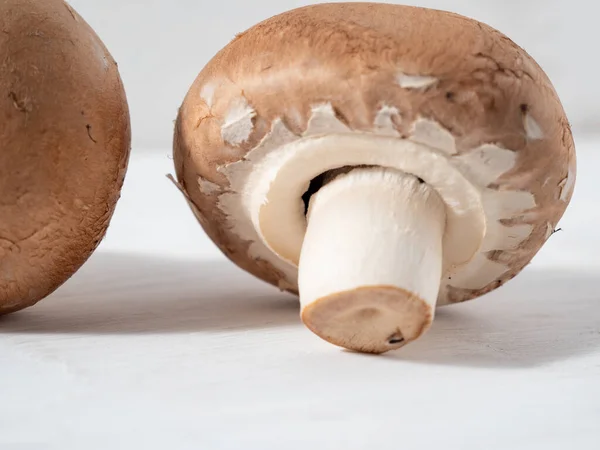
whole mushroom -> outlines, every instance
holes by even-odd
[[[116,64],[102,42],[86,22],[64,0],[3,0],[0,4],[0,113],[2,125],[0,129],[0,315],[26,308],[44,298],[62,284],[85,262],[104,236],[119,196],[127,165],[131,142],[128,105]]]
[[[506,36],[483,23],[447,12],[407,6],[370,3],[335,3],[302,7],[271,18],[238,35],[204,67],[189,91],[178,114],[174,139],[174,157],[178,183],[207,234],[233,262],[261,279],[300,296],[302,321],[317,335],[338,346],[364,352],[380,353],[403,346],[421,336],[431,325],[436,307],[473,299],[496,289],[521,271],[549,238],[572,197],[577,160],[568,120],[550,80],[532,58]]]

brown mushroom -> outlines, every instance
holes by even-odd
[[[94,31],[68,4],[61,0],[3,0],[0,4],[0,111],[2,125],[0,132],[0,315],[31,306],[52,292],[75,272],[92,253],[104,235],[116,204],[127,166],[131,140],[128,106],[116,63]]]
[[[575,178],[575,152],[567,118],[550,80],[530,56],[507,37],[485,24],[452,13],[407,6],[367,3],[335,3],[304,7],[275,16],[238,35],[205,66],[188,92],[177,119],[174,142],[175,165],[179,184],[205,231],[230,259],[252,274],[287,291],[300,294],[303,322],[319,336],[337,345],[359,351],[381,353],[415,340],[431,325],[436,307],[476,298],[504,284],[523,269],[548,239],[571,199]]]

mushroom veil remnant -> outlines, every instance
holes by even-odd
[[[402,346],[422,335],[431,325],[436,307],[471,300],[501,286],[524,268],[550,236],[572,197],[576,170],[575,149],[566,115],[548,77],[528,54],[500,32],[474,20],[446,12],[406,6],[370,3],[338,3],[307,6],[267,19],[236,37],[205,66],[190,89],[177,116],[173,153],[178,183],[206,233],[234,263],[263,280],[300,296],[302,322],[320,337],[339,346],[363,352],[381,353]]]
[[[31,306],[51,293],[77,271],[97,247],[110,222],[124,178],[130,149],[130,122],[127,101],[116,64],[100,39],[78,13],[62,0],[1,0],[0,5],[0,90],[1,94],[0,161],[0,316]]]

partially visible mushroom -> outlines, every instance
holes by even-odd
[[[548,77],[527,53],[495,29],[460,15],[414,7],[366,3],[339,3],[308,6],[270,18],[238,36],[206,65],[189,91],[177,117],[174,144],[175,167],[179,184],[205,231],[229,258],[248,272],[287,291],[300,294],[303,322],[315,333],[334,344],[359,351],[381,353],[417,339],[431,325],[436,307],[476,298],[504,284],[526,266],[553,231],[571,199],[575,178],[575,149],[566,116]]]
[[[82,18],[63,0],[3,0],[0,4],[0,99],[1,126],[0,131],[0,315],[26,308],[41,300],[63,283],[84,263],[97,246],[105,233],[117,201],[127,166],[131,139],[128,106],[116,63],[96,34]]]

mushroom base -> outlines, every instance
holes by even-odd
[[[380,354],[392,350],[400,348],[421,335],[429,328],[434,316],[433,308],[424,300],[411,292],[395,286],[363,286],[348,291],[336,293],[319,299],[302,309],[302,321],[311,331],[332,344],[359,352]]]
[[[343,347],[363,352],[380,353],[399,347],[419,337],[431,325],[441,280],[443,263],[443,238],[446,224],[445,205],[435,190],[416,177],[393,169],[375,168],[360,168],[337,176],[311,197],[307,218],[308,225],[300,256],[299,269],[299,285],[302,319],[308,328],[327,341]]]

